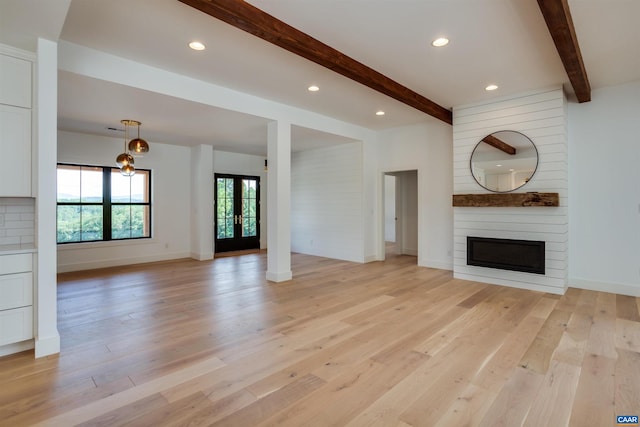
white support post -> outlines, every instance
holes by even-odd
[[[291,246],[290,223],[291,199],[291,124],[280,121],[276,121],[268,123],[268,173],[267,198],[268,202],[267,265],[266,279],[270,281],[279,282],[286,281],[292,278],[290,250]]]
[[[37,180],[36,202],[37,268],[36,272],[35,303],[36,310],[35,323],[35,356],[40,357],[60,352],[60,338],[57,328],[57,253],[56,230],[57,122],[57,43],[43,39],[38,39],[37,50],[37,90],[35,135]]]
[[[200,145],[191,148],[192,197],[191,246],[191,258],[202,261],[213,259],[213,235],[214,213],[213,209],[214,185],[213,160],[213,147],[209,145]]]

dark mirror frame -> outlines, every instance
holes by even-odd
[[[480,140],[474,148],[469,159],[469,170],[475,181],[483,188],[494,193],[508,193],[517,190],[527,184],[536,173],[540,159],[538,149],[531,139],[521,132],[513,130],[500,130],[491,133]],[[533,149],[532,153],[535,153],[535,164],[522,170],[531,171],[525,178],[521,177],[522,183],[519,185],[511,185],[509,189],[503,190],[499,188],[489,188],[493,187],[479,181],[475,173],[475,169],[473,165],[474,160],[474,156],[480,153],[479,148],[483,150],[485,145],[491,148],[486,150],[489,154],[495,149],[495,156],[492,157],[485,154],[486,159],[481,160],[486,162],[490,161],[503,163],[506,165],[505,169],[509,169],[508,162],[518,163],[527,159],[532,159],[532,157],[517,158],[517,149],[525,147],[529,151],[529,146],[524,142],[528,142]],[[515,134],[518,144],[514,144],[509,138],[505,138],[507,132]],[[514,154],[508,153],[515,147]],[[481,161],[476,158],[476,162]],[[502,141],[506,144],[501,145]],[[513,146],[508,143],[512,142]],[[512,160],[511,156],[514,156]],[[500,148],[495,147],[500,146]]]

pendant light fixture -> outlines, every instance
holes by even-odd
[[[132,120],[128,120],[130,126],[136,125],[137,129],[137,137],[129,142],[128,147],[129,151],[133,156],[137,157],[141,157],[149,151],[149,144],[145,140],[140,138],[140,128],[141,122]]]
[[[125,166],[133,166],[135,162],[133,156],[126,152],[124,152],[117,156],[116,162],[117,166],[121,168]]]
[[[140,157],[149,151],[149,146],[147,142],[140,138],[140,129],[141,122],[134,120],[124,119],[120,121],[125,126],[124,147],[124,152],[118,155],[115,162],[120,169],[122,175],[127,176],[133,176],[135,173],[135,163],[134,156]],[[129,126],[137,126],[137,137],[129,141]]]
[[[132,176],[135,174],[135,168],[132,164],[129,164],[122,166],[120,170],[122,175],[125,176],[131,177]]]

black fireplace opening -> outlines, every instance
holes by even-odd
[[[486,238],[467,236],[467,265],[486,267],[539,274],[545,274],[545,241],[538,241]]]

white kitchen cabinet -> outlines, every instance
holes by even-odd
[[[28,54],[8,46],[0,45],[0,157],[2,164],[0,171],[0,197],[31,197],[32,171],[32,130],[32,77],[33,60],[29,60]]]
[[[29,109],[32,108],[32,62],[27,60],[8,55],[0,54],[0,104],[16,106]]]
[[[31,272],[24,273],[0,275],[0,311],[18,307],[31,306],[33,301],[33,277]]]
[[[33,338],[33,307],[29,306],[8,310],[0,311],[0,346],[19,342],[31,339]]]
[[[0,170],[0,197],[31,197],[31,110],[13,106],[0,104],[0,156],[2,163]]]
[[[0,255],[0,346],[11,344],[34,338],[33,325],[33,292],[32,253],[16,254]]]

